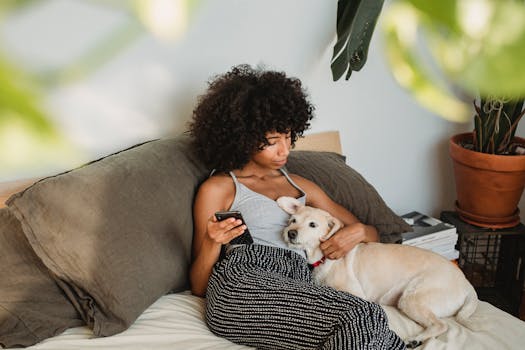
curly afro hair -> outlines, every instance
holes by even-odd
[[[292,146],[310,125],[309,121],[313,118],[314,108],[307,99],[307,95],[298,79],[288,77],[281,72],[252,69],[249,65],[240,65],[232,68],[230,72],[217,76],[210,82],[206,94],[200,96],[196,107],[193,112],[193,119],[188,129],[193,137],[193,144],[197,153],[211,168],[225,172],[241,168],[248,163],[252,155],[268,144],[265,136],[267,132],[291,133]]]

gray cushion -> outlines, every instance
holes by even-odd
[[[70,327],[78,326],[83,324],[79,314],[55,282],[49,272],[32,250],[17,219],[13,216],[7,208],[1,208],[0,213],[0,345],[5,347],[28,346],[55,335]]]
[[[387,243],[399,241],[401,232],[413,231],[411,227],[390,209],[372,185],[368,182],[356,171],[345,163],[345,158],[339,154],[328,152],[294,151],[290,156],[286,168],[291,172],[302,176],[316,183],[336,202],[347,208],[363,223],[375,226],[379,232],[381,241]]]
[[[7,205],[19,219],[34,250],[44,263],[60,280],[61,287],[74,300],[96,335],[108,336],[126,329],[148,306],[165,293],[187,288],[192,236],[192,202],[196,187],[208,173],[201,164],[194,161],[189,150],[187,137],[181,137],[150,142],[110,156],[69,172],[44,179],[8,200]]]

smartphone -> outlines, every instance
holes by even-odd
[[[218,221],[221,221],[231,217],[241,220],[243,225],[245,222],[240,211],[220,211],[215,213],[215,215]],[[240,236],[236,237],[229,242],[229,244],[252,244],[253,240],[249,231],[247,227],[244,232]]]

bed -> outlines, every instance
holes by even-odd
[[[248,349],[215,336],[207,329],[203,316],[205,299],[189,294],[187,272],[190,261],[191,233],[191,205],[195,190],[209,172],[205,164],[200,163],[192,152],[187,135],[147,142],[97,160],[82,167],[36,181],[32,179],[0,183],[0,314],[0,347],[26,346],[31,349]],[[363,221],[378,227],[383,242],[394,242],[408,226],[391,210],[371,185],[342,158],[338,132],[329,132],[318,135],[310,135],[300,142],[290,156],[288,170],[306,177],[317,183],[333,198],[350,209]],[[421,345],[419,349],[522,349],[525,338],[525,322],[482,301],[471,319],[475,332],[447,318],[448,329],[446,333]],[[392,307],[384,306],[390,326],[401,338],[408,339],[422,328]]]

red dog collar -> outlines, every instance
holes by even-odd
[[[310,265],[314,268],[317,267],[325,262],[326,258],[324,255],[321,259]]]

